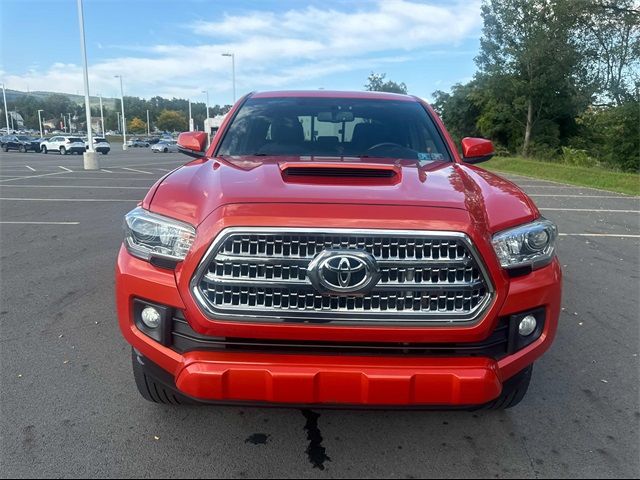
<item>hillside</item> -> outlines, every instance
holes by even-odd
[[[84,105],[84,95],[72,94],[59,92],[39,91],[35,91],[25,92],[16,90],[6,89],[6,94],[7,102],[11,103],[19,98],[27,96],[32,96],[37,98],[44,99],[54,94],[67,96],[73,103],[80,105]],[[108,108],[115,109],[116,105],[116,99],[109,97],[103,97],[103,105]],[[99,97],[92,95],[91,98],[91,106],[99,106]]]

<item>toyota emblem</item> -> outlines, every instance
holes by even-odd
[[[308,276],[315,289],[323,293],[367,293],[377,284],[380,278],[380,272],[374,257],[367,252],[354,250],[340,250],[326,249],[313,259],[308,268]]]

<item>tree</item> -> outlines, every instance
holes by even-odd
[[[592,88],[600,104],[612,103],[619,106],[628,101],[633,100],[635,86],[640,80],[640,11],[636,0],[592,0],[580,2],[576,5],[575,13],[577,18],[577,33],[582,51],[582,82]]]
[[[185,115],[181,112],[173,110],[163,110],[157,118],[156,122],[156,126],[161,130],[168,131],[185,131],[188,127],[188,123]]]
[[[367,91],[375,91],[395,93],[403,94],[407,94],[407,85],[403,82],[399,84],[393,81],[389,80],[385,82],[386,74],[379,74],[372,72],[368,78],[368,82],[365,86]]]
[[[573,32],[576,17],[572,14],[573,0],[488,0],[481,6],[484,23],[480,54],[477,60],[482,74],[493,79],[501,79],[505,82],[488,82],[497,96],[507,91],[512,94],[513,120],[523,126],[522,155],[528,155],[534,129],[541,120],[551,120],[564,113],[573,113],[571,104],[580,97],[573,80],[578,64],[578,57],[574,43]]]
[[[147,127],[146,123],[139,118],[138,117],[134,117],[129,123],[128,121],[128,129],[133,133],[142,133],[146,131]]]

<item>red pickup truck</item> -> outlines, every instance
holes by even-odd
[[[382,408],[510,408],[521,401],[529,386],[533,364],[550,346],[556,333],[561,301],[561,268],[555,255],[556,225],[542,217],[533,202],[515,184],[473,165],[493,156],[492,143],[483,139],[463,138],[461,155],[431,106],[412,96],[365,92],[302,91],[248,94],[236,104],[209,145],[203,132],[182,133],[179,148],[195,159],[165,176],[153,186],[140,205],[125,216],[125,237],[116,266],[117,306],[121,332],[131,345],[134,375],[139,392],[149,401],[172,404],[242,404]]]

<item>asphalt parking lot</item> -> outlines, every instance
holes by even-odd
[[[109,156],[100,156],[102,171],[84,172],[81,156],[0,153],[1,321],[0,341],[1,475],[5,477],[312,477],[323,478],[372,477],[414,478],[419,477],[585,477],[636,478],[640,470],[639,442],[640,406],[639,377],[640,199],[611,193],[512,176],[533,198],[547,217],[557,222],[561,233],[559,252],[565,275],[563,309],[558,337],[553,349],[536,365],[531,391],[520,406],[506,412],[310,411],[229,407],[176,408],[153,405],[139,398],[131,375],[130,350],[117,329],[113,295],[113,266],[121,239],[121,217],[139,201],[156,179],[189,159],[179,154],[152,154],[147,148],[121,152],[116,144]]]

